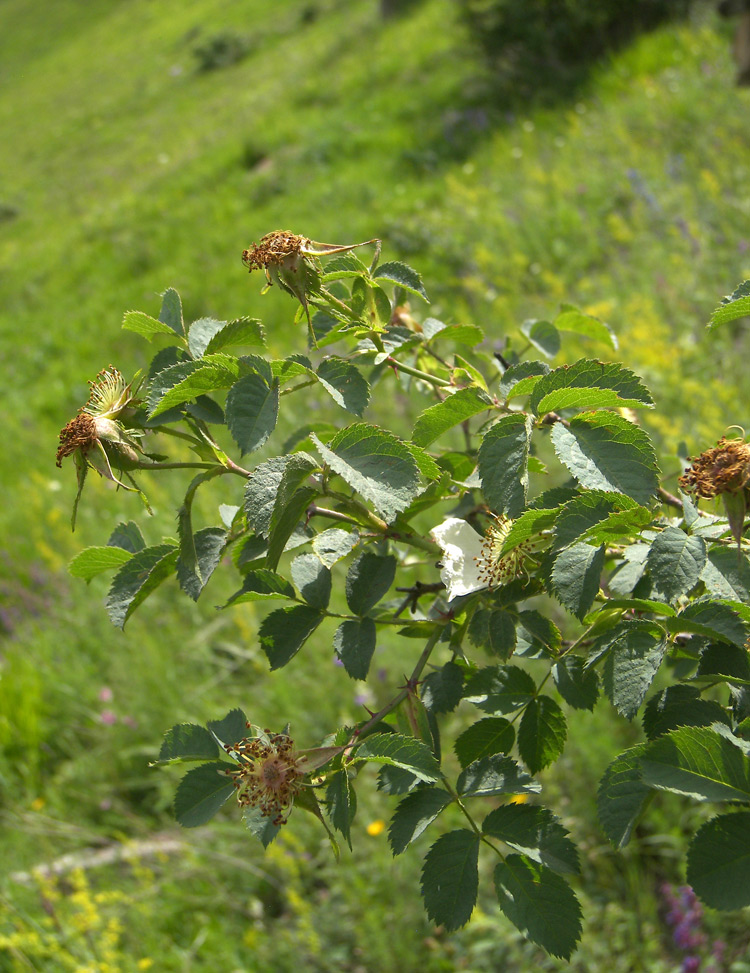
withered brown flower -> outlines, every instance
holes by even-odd
[[[244,807],[258,808],[263,816],[269,818],[274,825],[281,825],[288,819],[295,797],[302,787],[304,774],[301,768],[306,758],[295,750],[293,741],[288,735],[265,730],[254,736],[223,746],[227,753],[235,758],[238,764],[237,769],[224,772],[233,781],[239,804]]]
[[[715,446],[705,451],[695,458],[687,457],[692,464],[679,479],[679,485],[684,491],[706,499],[710,499],[726,493],[737,493],[744,490],[750,479],[750,445],[739,439],[729,439],[722,437]]]

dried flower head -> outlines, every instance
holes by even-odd
[[[238,761],[238,769],[226,771],[227,776],[231,778],[236,789],[239,804],[244,807],[258,808],[263,816],[270,818],[274,825],[281,825],[288,819],[295,797],[302,787],[304,775],[301,767],[306,758],[295,751],[292,739],[285,734],[264,730],[256,736],[245,738],[234,744],[226,744],[224,750]],[[247,728],[253,728],[249,722]]]
[[[686,492],[708,499],[724,494],[738,493],[744,489],[750,480],[750,445],[740,439],[728,439],[722,436],[717,445],[701,453],[696,459],[688,458],[692,464],[679,479],[679,485]]]
[[[679,479],[679,485],[684,491],[706,499],[718,497],[722,498],[731,531],[739,550],[742,540],[750,490],[747,485],[750,480],[750,446],[743,440],[722,438],[716,445],[692,460],[692,464]]]
[[[309,241],[298,235],[287,231],[274,231],[262,237],[259,244],[253,243],[250,248],[243,251],[242,259],[251,273],[255,269],[264,269],[268,278],[268,267],[282,265],[285,261],[289,262],[290,258],[294,261],[302,253],[304,244],[309,244]]]
[[[119,418],[129,408],[137,403],[133,383],[126,383],[118,370],[111,366],[99,373],[94,381],[89,383],[90,389],[88,401],[60,432],[55,464],[60,467],[64,458],[74,456],[78,474],[78,491],[73,508],[73,526],[75,526],[76,513],[87,471],[91,467],[123,489],[141,491],[134,485],[128,486],[113,473],[113,463],[120,471],[139,465],[140,448],[132,430],[126,430]]]

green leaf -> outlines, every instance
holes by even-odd
[[[560,511],[556,509],[542,508],[544,509],[530,509],[521,514],[512,524],[501,551],[501,557],[531,538],[536,536],[542,531],[552,527]]]
[[[284,472],[291,458],[289,455],[283,457],[274,457],[262,463],[251,472],[246,484],[244,499],[244,508],[250,525],[256,533],[265,538],[270,534],[271,520],[277,496]]]
[[[178,760],[215,760],[221,754],[216,740],[206,728],[193,724],[184,723],[173,726],[166,734],[159,753],[158,762],[160,763]]]
[[[715,547],[708,551],[707,559],[701,577],[709,593],[715,596],[745,603],[750,602],[750,561],[745,553],[738,556],[738,551],[725,547]]]
[[[688,796],[697,801],[735,801],[750,802],[750,761],[740,748],[715,730],[704,727],[686,726],[660,737],[646,744],[641,760],[643,780],[649,786]]]
[[[543,375],[549,374],[550,368],[546,363],[539,361],[523,361],[508,367],[503,374],[498,389],[498,397],[502,400],[508,400],[517,396],[529,394]]]
[[[552,668],[552,673],[557,690],[566,703],[576,709],[585,709],[593,711],[599,692],[598,676],[594,668],[585,668],[583,660],[576,656],[569,655],[556,663]]]
[[[484,332],[478,325],[456,323],[447,325],[432,318],[426,318],[421,325],[427,342],[431,342],[433,338],[438,337],[442,341],[446,339],[472,348],[483,341],[485,336]]]
[[[463,770],[472,763],[485,757],[508,753],[512,747],[515,740],[515,731],[512,724],[507,720],[501,717],[487,717],[480,720],[470,726],[455,739],[454,749]]]
[[[633,626],[621,633],[610,643],[604,665],[603,682],[605,692],[619,713],[627,719],[632,719],[643,701],[661,663],[666,647],[664,639],[655,635],[651,626],[641,628]]]
[[[750,281],[743,281],[730,296],[725,297],[711,315],[707,328],[711,331],[722,325],[746,316],[750,315]]]
[[[545,695],[540,695],[530,701],[523,714],[518,731],[518,745],[519,755],[532,773],[537,773],[558,758],[563,751],[567,735],[567,726],[563,712],[555,700]]]
[[[591,490],[579,495],[564,505],[557,517],[555,525],[554,546],[561,549],[579,541],[592,541],[598,544],[616,541],[623,533],[627,535],[637,534],[640,530],[651,522],[651,514],[648,509],[639,505],[629,497],[619,493]]]
[[[126,330],[137,333],[146,338],[150,341],[155,335],[168,335],[174,338],[175,332],[171,327],[143,312],[139,311],[129,311],[125,313],[122,328]]]
[[[423,449],[412,442],[408,441],[403,443],[409,451],[417,466],[421,475],[429,481],[438,481],[443,475],[443,471],[436,461]]]
[[[549,358],[554,358],[560,350],[561,340],[558,330],[549,322],[544,320],[528,319],[521,326],[521,331],[528,339],[531,344]]]
[[[518,516],[524,509],[528,484],[528,473],[527,466],[531,433],[533,426],[532,417],[521,414],[511,414],[503,417],[489,429],[483,439],[478,452],[478,470],[482,485],[482,490],[489,506],[498,513],[513,518]]]
[[[468,680],[463,697],[484,711],[497,715],[502,715],[511,713],[527,704],[536,693],[536,685],[532,677],[524,670],[512,665],[483,668]]]
[[[440,837],[429,850],[424,861],[421,883],[426,912],[432,921],[445,927],[448,932],[457,929],[470,920],[476,901],[478,889],[478,869],[479,835],[464,829],[449,832]]]
[[[274,825],[271,819],[263,814],[259,808],[248,807],[243,810],[242,816],[248,829],[254,836],[260,840],[264,848],[267,848],[277,836],[281,829],[281,825]]]
[[[379,264],[373,276],[377,279],[386,279],[394,282],[404,289],[421,297],[428,303],[428,298],[419,274],[406,264],[395,261]]]
[[[150,386],[148,397],[149,418],[153,418],[165,412],[172,407],[181,405],[200,396],[217,390],[228,389],[237,381],[243,367],[237,359],[231,356],[219,353],[211,356],[207,355],[198,361],[179,363],[163,370],[156,375]]]
[[[181,780],[176,791],[174,806],[176,820],[182,827],[197,827],[208,822],[234,792],[233,784],[227,779],[226,772],[230,767],[226,762],[211,762],[191,769]]]
[[[538,793],[541,789],[541,785],[525,772],[520,767],[511,757],[503,754],[496,754],[473,761],[464,768],[457,779],[457,792],[463,796],[480,796],[513,795],[524,793]]]
[[[313,432],[311,438],[326,464],[381,513],[389,523],[394,520],[398,513],[406,509],[421,490],[418,467],[408,448],[389,432],[365,423],[359,423],[342,430],[324,446]]]
[[[248,736],[248,729],[246,716],[240,708],[235,708],[230,711],[220,720],[208,721],[207,728],[216,738],[220,744],[234,744]]]
[[[653,541],[645,563],[650,572],[654,588],[670,602],[687,593],[697,584],[706,562],[706,548],[704,540],[700,536],[688,535],[677,527],[668,526]]]
[[[709,726],[717,721],[729,724],[729,718],[722,707],[715,701],[702,698],[697,688],[680,684],[676,684],[661,690],[649,699],[646,705],[642,719],[644,730],[650,741],[681,726]]]
[[[317,379],[338,405],[357,416],[361,416],[368,404],[370,397],[370,389],[369,385],[357,367],[342,358],[332,356],[323,360],[317,369]]]
[[[395,577],[396,559],[392,555],[382,556],[369,551],[363,551],[352,563],[346,578],[345,589],[347,603],[352,613],[365,616],[389,590]]]
[[[587,614],[599,590],[601,575],[604,566],[605,554],[604,546],[597,548],[585,543],[577,543],[563,550],[554,561],[549,581],[550,591],[572,614],[581,619]]]
[[[556,656],[562,645],[562,637],[559,629],[550,619],[535,610],[527,610],[519,613],[517,633],[518,641],[517,652],[530,657],[539,655]]]
[[[219,563],[226,547],[228,532],[222,528],[214,527],[200,529],[193,537],[194,559],[188,562],[184,559],[182,551],[177,562],[177,576],[179,584],[183,591],[196,601]]]
[[[744,647],[715,643],[707,645],[702,651],[697,672],[697,676],[711,676],[718,675],[724,677],[728,682],[740,685],[750,685],[750,662],[747,651]]]
[[[685,627],[681,630],[690,630],[691,624],[698,633],[743,647],[748,637],[747,627],[739,613],[745,607],[740,604],[727,603],[720,601],[695,601],[686,607],[678,616],[676,623]]]
[[[450,661],[442,667],[428,674],[422,682],[421,689],[421,697],[426,708],[432,713],[445,713],[453,711],[460,701],[463,694],[464,677],[463,670],[457,663]]]
[[[359,533],[355,530],[349,531],[339,528],[331,528],[316,535],[312,541],[312,549],[324,565],[330,569],[333,565],[346,556],[355,548],[359,541]]]
[[[580,867],[577,851],[566,830],[548,809],[540,806],[509,804],[495,809],[486,816],[482,825],[483,834],[498,838],[522,854],[556,872],[578,873]]]
[[[570,408],[598,409],[603,408],[628,408],[650,407],[654,404],[650,393],[633,372],[618,363],[605,363],[594,360],[581,359],[572,365],[555,369],[545,376],[536,384],[529,400],[529,406],[537,416]]]
[[[704,824],[696,834],[688,850],[687,863],[687,879],[698,896],[709,906],[717,909],[736,910],[750,905],[750,811],[740,811],[719,815]]]
[[[244,579],[243,586],[240,590],[231,596],[224,607],[237,603],[278,599],[294,600],[295,594],[293,587],[285,578],[268,569],[256,569],[247,573]]]
[[[607,344],[614,350],[618,348],[617,340],[609,325],[594,317],[584,313],[574,306],[569,304],[562,304],[560,312],[555,319],[554,325],[558,330],[570,332],[601,341]]]
[[[408,771],[420,780],[433,783],[440,779],[440,768],[431,749],[425,744],[413,737],[409,737],[394,733],[380,733],[367,737],[355,752],[356,759],[362,759],[395,767]]]
[[[317,466],[313,459],[305,452],[298,452],[291,455],[284,466],[274,501],[270,522],[269,540],[266,561],[268,567],[275,569],[289,539],[293,533],[310,503],[318,495],[314,487],[302,486]]]
[[[242,455],[254,451],[264,444],[276,426],[279,406],[279,387],[277,379],[269,386],[261,375],[252,371],[238,380],[228,391],[225,410],[227,426]]]
[[[118,546],[106,546],[102,547],[89,547],[78,553],[70,562],[68,568],[70,574],[74,577],[82,578],[87,581],[102,572],[120,567],[131,559],[132,553]]]
[[[203,357],[212,338],[228,325],[226,321],[220,321],[210,317],[206,317],[195,320],[190,326],[188,333],[188,347],[193,357],[197,359]]]
[[[526,937],[552,955],[568,960],[575,949],[581,935],[581,909],[575,894],[565,880],[550,869],[521,855],[510,855],[496,866],[494,874],[495,887],[500,906],[504,914]]]
[[[355,817],[357,808],[357,800],[356,793],[350,782],[346,769],[343,769],[333,775],[326,789],[326,795],[325,802],[332,825],[343,835],[351,849],[351,825]]]
[[[376,627],[373,620],[367,617],[354,620],[346,620],[341,623],[334,636],[333,647],[349,676],[354,679],[366,680],[376,643]]]
[[[108,540],[107,545],[121,548],[133,554],[143,549],[146,545],[140,529],[135,522],[131,521],[121,523],[114,529]]]
[[[247,317],[243,317],[224,324],[224,327],[212,336],[204,353],[213,354],[225,348],[246,345],[265,348],[265,335],[263,327],[259,320]]]
[[[475,386],[469,386],[454,392],[441,402],[428,408],[419,415],[413,429],[412,441],[423,448],[428,446],[448,430],[491,407],[492,401],[485,391]]]
[[[168,577],[174,572],[178,556],[178,548],[170,543],[145,548],[134,555],[119,569],[112,582],[105,603],[110,619],[115,626],[122,629],[127,620],[141,603]]]
[[[330,570],[324,566],[315,554],[308,553],[297,556],[292,562],[291,567],[292,580],[303,598],[311,607],[322,610],[326,609],[329,603],[332,587],[332,579]]]
[[[422,834],[425,830],[452,801],[451,795],[443,789],[435,787],[420,787],[401,801],[393,815],[389,829],[389,840],[394,856],[401,853]]]
[[[559,460],[584,488],[624,493],[645,507],[658,489],[656,457],[648,434],[617,413],[608,412],[581,413],[571,419],[568,427],[561,422],[557,422],[552,426],[551,439]]]
[[[271,670],[275,670],[287,665],[309,637],[316,629],[324,617],[318,610],[305,605],[300,605],[275,610],[264,619],[259,630],[259,638],[261,646],[269,660]]]
[[[168,288],[162,295],[162,303],[158,320],[166,325],[181,337],[185,337],[185,329],[183,320],[181,300],[177,291],[173,288]]]
[[[645,749],[646,744],[641,744],[620,754],[610,763],[601,779],[597,795],[597,807],[599,819],[602,829],[612,843],[618,848],[624,847],[629,841],[633,828],[639,819],[646,805],[654,794],[641,778],[640,759]]]

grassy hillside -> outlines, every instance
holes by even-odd
[[[373,793],[357,818],[361,851],[337,870],[316,829],[303,825],[265,860],[231,819],[199,834],[174,835],[168,807],[171,784],[146,767],[164,728],[179,720],[203,721],[234,704],[257,708],[259,723],[286,709],[291,694],[314,692],[302,665],[293,684],[270,678],[255,642],[258,618],[251,609],[216,616],[222,585],[195,609],[160,598],[119,634],[99,607],[104,585],[87,590],[65,578],[65,563],[82,545],[101,541],[119,520],[138,518],[151,541],[172,530],[167,494],[156,492],[156,518],[150,522],[136,499],[92,481],[74,538],[68,529],[74,472],[53,467],[57,433],[85,397],[86,381],[111,361],[127,373],[141,363],[142,343],[119,327],[126,308],[157,312],[160,291],[177,286],[188,317],[262,315],[278,352],[304,350],[284,294],[262,296],[238,259],[243,248],[272,228],[288,228],[319,240],[345,243],[382,235],[385,250],[422,271],[437,315],[477,321],[496,344],[523,318],[548,316],[568,299],[611,321],[622,338],[623,358],[641,369],[658,398],[669,403],[669,421],[653,430],[672,450],[718,437],[731,422],[750,426],[750,405],[740,383],[749,343],[740,328],[707,345],[701,330],[718,298],[750,275],[747,91],[734,89],[726,34],[703,9],[689,23],[650,35],[599,68],[574,100],[551,108],[516,102],[491,79],[456,20],[452,0],[423,0],[397,21],[380,22],[375,0],[278,0],[271,6],[207,0],[59,0],[42,8],[26,0],[0,2],[0,124],[5,148],[0,195],[0,358],[5,366],[0,644],[0,781],[6,830],[0,850],[9,872],[110,843],[162,835],[166,852],[69,874],[62,888],[5,879],[0,887],[0,970],[327,970],[557,969],[517,942],[490,906],[454,941],[434,933],[414,901],[419,861],[391,863],[379,822],[384,807]],[[576,969],[671,969],[669,950],[660,940],[656,883],[635,853],[614,860],[597,833],[589,798],[610,752],[607,740],[636,740],[637,729],[610,724],[605,715],[587,748],[549,776],[576,836],[598,852],[588,882],[592,919]],[[315,690],[302,733],[308,737],[358,712],[351,686],[333,665],[324,691]],[[642,840],[667,864],[680,827],[665,814]],[[239,44],[246,56],[232,64],[201,72],[199,52],[223,40]]]

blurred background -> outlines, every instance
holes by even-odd
[[[569,751],[544,777],[545,795],[582,847],[585,866],[579,888],[587,918],[582,945],[570,964],[558,964],[522,942],[491,901],[481,901],[468,927],[451,937],[427,923],[419,897],[419,854],[392,860],[384,827],[392,807],[371,788],[360,801],[354,849],[337,865],[318,826],[298,817],[265,856],[230,806],[210,828],[180,832],[169,811],[175,777],[147,767],[173,722],[206,722],[239,704],[259,725],[280,726],[305,697],[311,704],[295,721],[295,736],[312,746],[331,727],[360,716],[364,691],[329,660],[302,659],[273,679],[255,641],[259,620],[253,604],[217,614],[234,583],[217,578],[197,606],[165,588],[119,633],[102,610],[107,580],[85,584],[66,575],[67,562],[85,545],[103,543],[120,521],[138,520],[149,544],[173,532],[172,506],[190,477],[152,486],[153,519],[135,497],[91,476],[72,536],[73,467],[54,467],[58,431],[87,398],[87,381],[111,362],[129,377],[153,350],[119,327],[126,309],[157,315],[163,290],[177,287],[187,318],[262,316],[275,356],[305,351],[305,332],[292,324],[295,305],[275,289],[265,297],[241,265],[241,250],[274,228],[341,245],[381,236],[385,259],[402,259],[422,273],[437,318],[478,323],[496,346],[526,318],[554,316],[561,302],[573,302],[615,327],[622,360],[646,379],[661,409],[646,420],[674,489],[680,457],[711,444],[733,423],[750,428],[745,372],[749,346],[740,322],[706,342],[704,324],[721,297],[750,276],[750,92],[732,55],[744,4],[665,0],[287,0],[261,4],[238,0],[0,0],[0,358],[3,373],[0,536],[0,971],[311,971],[679,970],[684,959],[666,918],[671,905],[663,885],[680,886],[685,840],[701,812],[667,800],[657,803],[624,855],[612,852],[598,830],[594,805],[596,783],[614,753],[641,738],[604,703],[595,714],[570,713]],[[706,970],[750,971],[750,933],[743,915],[693,915],[705,942]],[[55,866],[57,877],[31,875],[40,866]]]

